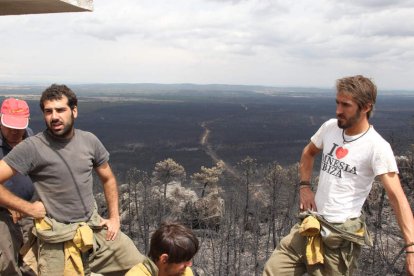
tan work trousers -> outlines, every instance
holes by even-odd
[[[18,263],[19,256],[18,254],[23,242],[22,232],[19,225],[14,223],[12,220],[11,214],[7,211],[9,210],[0,207],[0,236],[1,234],[0,243],[0,275],[6,275],[10,276],[21,275]]]
[[[94,230],[94,241],[93,252],[90,253],[89,258],[89,268],[91,272],[102,274],[106,276],[125,275],[126,272],[135,265],[143,261],[145,258],[138,250],[131,239],[120,231],[114,241],[106,241],[106,230],[104,229],[98,231]],[[64,275],[64,257],[63,243],[48,243],[39,241],[39,256],[38,265],[39,275],[43,276],[56,275]]]
[[[357,259],[360,253],[361,246],[355,243],[343,239],[334,241],[324,240],[324,264],[307,265],[305,249],[307,238],[300,235],[298,231],[300,224],[296,224],[292,229],[289,235],[283,238],[265,265],[263,276],[301,276],[306,273],[313,276],[322,276],[351,275],[356,268],[357,263]]]

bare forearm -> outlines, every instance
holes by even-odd
[[[310,210],[317,211],[316,204],[314,198],[315,197],[310,185],[312,174],[315,156],[317,155],[319,151],[311,141],[303,150],[300,162],[299,171],[301,184],[299,188],[300,202],[300,210]],[[305,181],[305,183],[302,182]]]
[[[412,212],[410,206],[406,197],[404,194],[397,199],[397,195],[393,194],[390,198],[390,202],[396,215],[397,219],[399,225],[405,241],[405,250],[408,252],[413,252],[414,247],[413,242],[414,244],[414,221]],[[407,275],[414,275],[414,253],[406,253],[406,263]]]
[[[115,179],[112,179],[107,181],[107,182],[103,184],[105,197],[107,204],[109,218],[119,219],[118,193],[117,184]]]
[[[314,158],[308,155],[304,154],[303,154],[300,161],[299,172],[300,176],[299,176],[301,181],[310,181],[312,176],[312,172],[314,163]]]
[[[413,215],[409,203],[400,183],[398,175],[395,173],[388,173],[381,176],[381,180],[389,198],[390,203],[393,209],[397,219],[399,225],[406,243],[410,243],[414,242],[414,224]]]
[[[320,150],[317,148],[315,146],[311,141],[303,150],[301,157],[299,169],[300,176],[300,180],[303,181],[310,181],[312,176],[313,169],[315,157],[318,154]]]
[[[29,202],[15,195],[11,192],[5,187],[1,184],[0,185],[0,205],[1,205],[9,209],[17,211],[24,214],[28,216],[32,216],[32,203]]]
[[[390,200],[391,205],[396,215],[397,221],[399,225],[404,238],[406,244],[413,243],[414,241],[414,223],[413,214],[411,210],[410,206],[406,197],[403,193],[397,200],[397,195],[391,195]]]

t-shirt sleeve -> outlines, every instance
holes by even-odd
[[[33,144],[30,140],[30,138],[27,138],[17,145],[10,151],[8,155],[3,158],[3,159],[7,164],[18,172],[23,175],[27,175],[33,167],[34,158],[36,153],[35,153]]]
[[[335,124],[335,120],[328,120],[330,121],[326,121],[311,138],[311,142],[319,149],[322,149],[323,147],[323,137],[324,137],[327,130],[334,122]]]
[[[93,136],[94,150],[95,148],[94,155],[94,167],[98,167],[105,163],[109,161],[109,153],[106,149],[102,143],[96,136],[92,134]]]
[[[373,169],[376,176],[391,172],[395,172],[398,173],[398,167],[391,147],[389,143],[385,141],[384,140],[382,144],[381,142],[381,146],[377,146],[374,151],[372,161],[373,165]]]

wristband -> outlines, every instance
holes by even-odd
[[[311,186],[309,185],[300,185],[299,187],[299,191],[300,190],[304,188],[308,188],[311,189]]]
[[[412,253],[414,253],[414,251],[406,251],[405,253],[407,254]]]
[[[414,242],[412,242],[407,244],[403,247],[406,248],[407,248],[414,245]]]
[[[300,181],[299,186],[311,186],[311,185],[310,181]]]

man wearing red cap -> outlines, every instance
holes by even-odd
[[[20,100],[13,98],[6,98],[1,105],[0,145],[0,159],[7,155],[17,144],[27,137],[33,135],[32,131],[28,126],[29,118],[30,114],[28,105],[24,100]],[[23,238],[21,225],[28,226],[32,225],[31,220],[27,218],[17,223],[7,208],[0,206],[0,275],[22,275],[19,266],[19,251],[23,242]],[[19,197],[29,201],[32,197],[34,192],[33,184],[29,177],[20,174],[16,174],[3,185]]]

